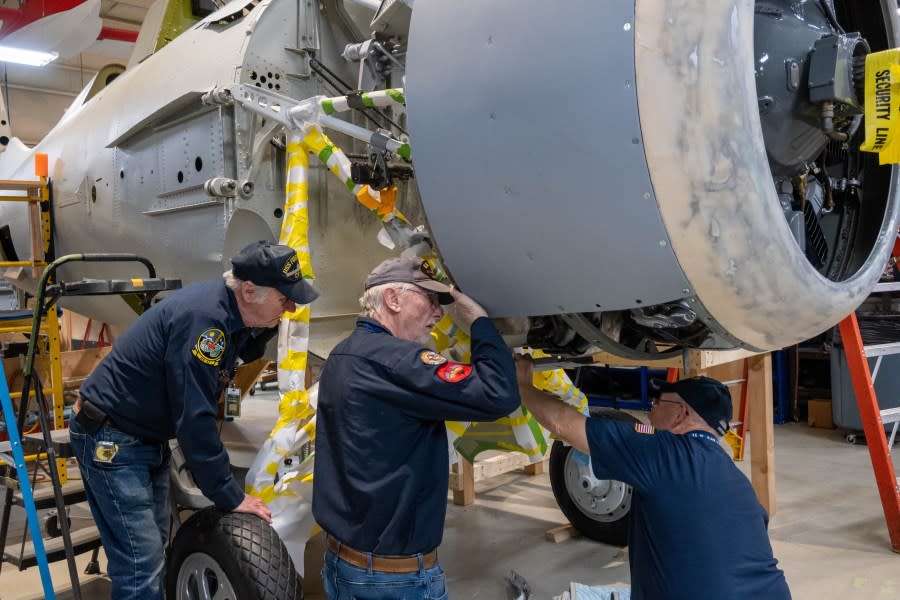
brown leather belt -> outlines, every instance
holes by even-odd
[[[395,573],[407,573],[419,571],[419,562],[417,556],[386,556],[371,554],[372,570],[377,571]],[[341,543],[330,535],[326,535],[326,546],[328,550],[344,561],[359,568],[369,569],[368,553],[357,551]],[[434,567],[437,561],[436,549],[423,555],[424,568],[428,569]]]

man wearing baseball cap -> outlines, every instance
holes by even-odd
[[[313,515],[326,534],[324,589],[330,598],[373,598],[436,599],[448,597],[444,575],[436,556],[444,525],[449,469],[447,435],[444,421],[491,421],[509,414],[520,405],[515,370],[510,351],[481,306],[467,296],[436,280],[429,264],[420,258],[391,258],[376,266],[367,277],[360,303],[363,310],[351,335],[334,348],[323,368],[319,384],[313,500]],[[456,323],[471,332],[471,364],[454,363],[424,346],[432,328],[443,315],[442,305],[452,303]]]
[[[732,414],[731,396],[724,384],[704,376],[672,382],[652,382],[650,425],[587,417],[532,386],[532,362],[526,358],[515,359],[523,403],[541,424],[580,452],[589,455],[594,476],[602,480],[617,480],[629,484],[633,490],[629,519],[628,542],[633,600],[664,598],[671,600],[705,598],[728,599],[758,598],[785,600],[791,597],[783,572],[778,568],[767,533],[768,517],[747,480],[720,444],[720,436],[727,432]]]
[[[176,438],[200,491],[222,511],[248,512],[271,522],[271,512],[262,500],[246,495],[232,474],[228,456],[218,434],[216,403],[235,375],[237,362],[260,358],[283,313],[295,310],[297,304],[309,304],[318,294],[303,278],[294,249],[261,241],[250,244],[232,259],[233,268],[218,279],[195,283],[175,292],[148,310],[115,343],[113,348],[82,386],[70,427],[71,441],[77,456],[90,507],[101,534],[114,598],[162,599],[164,595],[164,560],[169,531],[169,440]]]

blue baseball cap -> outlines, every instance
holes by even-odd
[[[700,376],[669,383],[661,380],[650,380],[650,395],[657,398],[661,393],[671,392],[677,394],[693,409],[715,430],[722,436],[728,431],[733,412],[731,396],[726,386],[717,380],[707,377]]]
[[[257,285],[276,289],[290,300],[299,305],[309,304],[317,298],[319,294],[303,277],[295,250],[286,245],[278,245],[262,240],[248,245],[232,258],[232,274],[239,279],[249,281]]]

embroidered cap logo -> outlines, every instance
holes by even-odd
[[[300,279],[301,275],[300,265],[296,255],[296,253],[288,258],[282,268],[282,274],[288,279],[292,281],[296,281]]]
[[[436,275],[431,265],[428,261],[422,261],[420,268],[421,272],[425,274],[429,279],[436,279]]]

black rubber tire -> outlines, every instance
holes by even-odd
[[[592,518],[578,507],[567,488],[565,478],[565,467],[570,454],[575,449],[557,440],[553,445],[549,461],[549,476],[553,493],[561,511],[580,534],[590,539],[603,543],[616,546],[627,546],[628,525],[630,510],[617,519],[610,521],[599,521]],[[619,421],[638,422],[638,419],[627,413],[611,409],[591,409],[591,416]]]
[[[237,600],[303,600],[302,582],[282,541],[274,529],[259,517],[245,513],[225,513],[213,508],[199,511],[190,517],[179,529],[169,549],[167,565],[166,597],[170,600],[178,600],[177,580],[180,570],[186,558],[197,553],[205,554],[219,565],[237,594]]]

